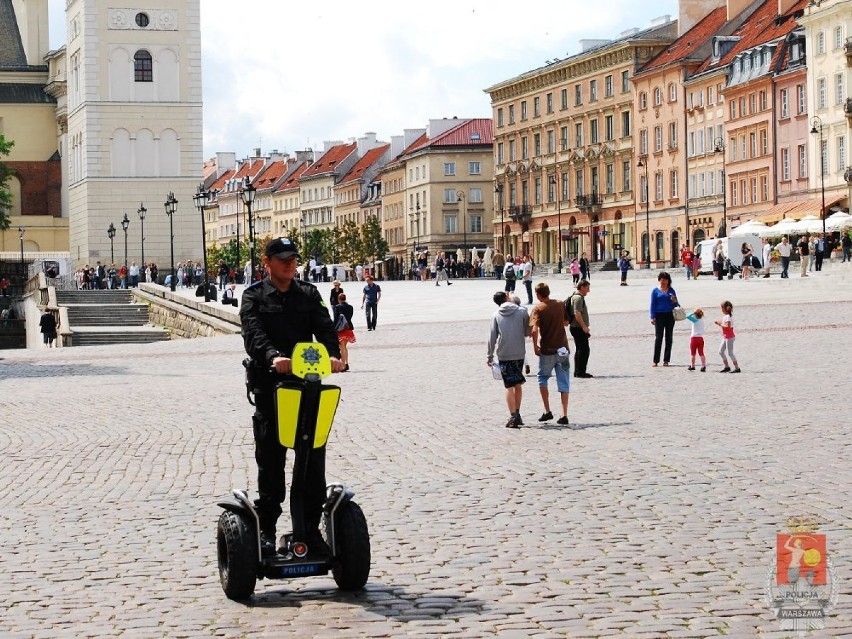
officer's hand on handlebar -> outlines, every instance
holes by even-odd
[[[342,361],[339,358],[329,357],[333,373],[338,373],[343,371],[345,367]]]
[[[292,362],[291,358],[283,357],[277,357],[272,360],[272,368],[278,373],[283,375],[292,373]]]

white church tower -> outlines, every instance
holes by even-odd
[[[173,219],[175,261],[202,259],[201,221],[191,199],[201,178],[203,160],[200,19],[200,0],[159,0],[153,4],[128,0],[67,0],[66,13],[67,37],[67,134],[64,141],[67,164],[68,206],[71,259],[77,264],[110,262],[111,244],[107,231],[111,223],[115,226],[114,256],[116,265],[124,263],[124,235],[120,221],[128,214],[127,261],[142,264],[142,225],[138,212],[142,203],[147,210],[144,221],[144,261],[157,263],[161,275],[168,273],[170,260],[169,220],[163,205],[171,191],[179,202]]]

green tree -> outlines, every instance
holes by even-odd
[[[12,196],[7,185],[9,179],[14,173],[4,162],[0,161],[0,230],[8,229],[10,225],[10,219],[7,211],[11,209],[12,201]],[[9,156],[14,145],[14,141],[7,141],[4,136],[0,133],[0,158]]]
[[[377,216],[368,216],[361,228],[361,257],[360,262],[365,263],[372,260],[383,261],[388,252],[389,248],[388,244],[382,236],[382,232],[381,225]]]
[[[351,220],[346,220],[338,230],[337,249],[340,262],[346,264],[352,265],[356,263],[362,253],[362,242],[360,229],[356,223]]]

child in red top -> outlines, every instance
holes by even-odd
[[[733,304],[729,301],[724,301],[721,305],[721,310],[723,314],[723,319],[714,323],[722,328],[722,340],[720,346],[719,353],[723,361],[724,367],[719,372],[741,373],[741,371],[734,353],[734,345],[735,337],[732,314],[733,310]],[[728,356],[733,364],[733,370],[729,367]]]

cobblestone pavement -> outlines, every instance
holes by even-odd
[[[537,424],[541,406],[533,377],[525,387],[522,430],[506,430],[502,387],[485,367],[485,342],[494,282],[459,282],[448,289],[420,283],[385,282],[377,331],[368,333],[356,312],[357,343],[351,349],[352,372],[334,377],[344,394],[329,449],[329,478],[349,483],[370,520],[374,566],[365,592],[341,595],[330,578],[261,582],[248,606],[226,600],[218,583],[215,548],[216,500],[235,486],[255,486],[249,407],[243,396],[240,337],[209,338],[142,345],[0,352],[0,469],[6,516],[0,532],[0,637],[399,637],[787,637],[763,602],[765,578],[773,557],[775,538],[790,515],[815,515],[825,531],[843,594],[852,586],[850,520],[850,343],[852,339],[852,277],[840,269],[805,280],[674,282],[684,303],[708,309],[708,373],[687,372],[688,328],[677,325],[672,367],[650,369],[652,336],[645,306],[653,279],[646,273],[620,288],[613,275],[595,278],[590,296],[593,379],[572,380],[569,428]],[[734,300],[741,376],[718,375],[717,334],[710,328],[722,298]],[[842,594],[823,631],[812,637],[852,637],[851,598]],[[552,280],[556,298],[566,295],[570,281]]]

